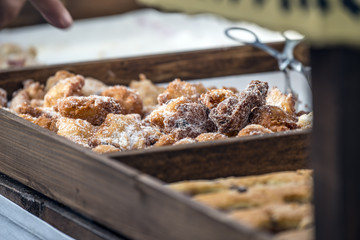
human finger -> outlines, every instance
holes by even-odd
[[[33,5],[42,15],[50,24],[56,27],[61,28],[65,28],[69,27],[72,23],[72,18],[70,14],[61,2],[62,1],[56,0],[30,0],[30,1]]]

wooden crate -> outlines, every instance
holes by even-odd
[[[99,155],[68,140],[4,110],[0,108],[0,171],[8,176],[112,230],[134,239],[272,239],[269,234],[247,228],[227,218],[224,214],[192,201],[188,198],[165,187],[163,181],[168,182],[186,179],[207,178],[254,174],[283,170],[290,170],[307,167],[307,163],[310,131],[302,130],[279,133],[266,136],[257,136],[229,139],[220,141],[133,151],[104,155]],[[109,60],[53,66],[42,66],[0,73],[0,87],[12,92],[21,87],[22,80],[30,78],[43,82],[58,70],[64,69],[103,80],[106,84],[128,84],[130,80],[136,79],[139,73],[144,73],[155,82],[166,82],[178,77],[187,80],[248,73],[272,71],[277,69],[277,62],[265,53],[248,46],[122,59]],[[281,48],[283,44],[271,44],[276,48]]]

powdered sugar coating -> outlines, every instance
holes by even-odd
[[[38,82],[33,81],[35,80],[30,79],[23,82],[24,89],[28,94],[31,100],[32,99],[43,99],[45,95],[44,85],[43,85]]]
[[[280,108],[286,112],[290,114],[295,114],[296,112],[295,103],[297,102],[291,93],[287,94],[283,94],[278,88],[273,87],[269,92],[266,99],[266,105],[270,105],[279,107]]]
[[[75,75],[77,76],[67,78],[59,81],[52,87],[49,89],[44,98],[44,106],[47,107],[51,107],[56,105],[58,100],[59,100],[66,97],[72,96],[76,96],[80,94],[81,89],[84,85],[84,77],[79,75]]]
[[[125,114],[129,114],[133,113],[142,114],[143,108],[142,101],[138,93],[128,87],[117,85],[118,86],[113,86],[108,88],[100,94],[102,95],[100,96],[106,96],[111,97],[122,106],[124,115]]]
[[[84,81],[84,85],[81,90],[81,95],[85,96],[96,95],[100,95],[101,92],[105,91],[108,87],[107,85],[100,81],[96,79],[87,77]]]
[[[262,82],[255,80],[257,81],[251,81],[247,88],[239,94],[239,96],[234,97],[232,96],[219,103],[215,108],[211,109],[209,116],[211,120],[215,123],[217,127],[219,132],[232,136],[238,133],[239,130],[246,126],[250,114],[252,109],[256,107],[260,106],[264,104],[268,88],[268,84],[266,82]]]
[[[298,119],[297,125],[299,126],[299,127],[303,129],[307,129],[312,127],[313,117],[313,113],[311,112],[312,113],[302,114]]]
[[[257,124],[269,129],[274,132],[277,132],[289,130],[298,128],[297,124],[297,120],[296,116],[288,114],[288,113],[284,111],[280,108],[275,106],[266,105],[253,109],[248,122],[251,124]]]
[[[69,72],[64,70],[60,70],[55,73],[55,75],[49,77],[47,80],[45,88],[45,91],[47,91],[54,86],[61,80],[63,80],[69,78],[75,77],[75,74],[73,74]]]
[[[206,92],[208,90],[201,84],[193,84],[183,81],[179,79],[175,79],[174,81],[170,82],[167,88],[163,93],[159,95],[157,99],[159,104],[164,104],[168,101],[172,99],[178,98],[182,96],[187,98],[188,99],[193,102],[197,102],[201,94]]]
[[[164,133],[175,133],[175,139],[178,140],[189,137],[194,138],[203,133],[212,132],[216,130],[214,123],[209,119],[208,114],[208,109],[204,105],[197,103],[185,103],[177,106],[176,110],[173,114],[169,115],[164,118]]]
[[[58,130],[56,134],[66,137],[71,140],[84,146],[89,147],[88,143],[89,139],[90,138],[91,138],[96,130],[96,127],[94,126],[90,123],[85,120],[79,119],[75,119],[62,117],[56,122],[56,126]]]
[[[112,145],[122,150],[142,149],[148,147],[152,145],[160,138],[161,134],[158,128],[144,124],[141,120],[141,116],[137,114],[130,114],[126,115],[118,114],[108,114],[103,124],[99,128],[96,132],[91,140],[91,145],[94,147],[100,145]]]
[[[153,111],[150,115],[146,117],[146,121],[150,122],[152,124],[157,126],[166,134],[173,133],[175,141],[188,137],[194,138],[202,133],[214,131],[216,130],[214,123],[209,119],[208,114],[208,109],[203,105],[198,103],[194,103],[184,96],[168,101],[168,103],[163,105],[157,109]]]
[[[222,89],[212,89],[201,95],[200,100],[201,103],[207,106],[210,110],[216,107],[217,107],[217,105],[226,99],[232,97],[237,97],[237,95],[231,91],[230,90]]]

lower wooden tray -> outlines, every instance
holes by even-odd
[[[107,155],[99,155],[45,129],[44,129],[0,108],[0,171],[8,176],[112,230],[134,239],[235,239],[272,239],[270,235],[240,225],[219,212],[192,201],[188,198],[165,187],[162,183],[188,179],[223,177],[231,175],[241,175],[256,174],[280,170],[289,170],[306,167],[309,155],[308,151],[310,131],[293,131],[263,136],[228,139],[210,143],[202,143],[125,152]],[[46,77],[61,69],[68,69],[80,74],[97,77],[109,84],[126,84],[140,72],[148,73],[150,79],[160,82],[172,80],[174,76],[186,79],[195,79],[253,72],[272,71],[276,66],[276,62],[264,53],[250,47],[238,47],[224,49],[172,54],[151,57],[84,63],[46,67],[39,67],[0,73],[0,86],[11,92],[20,87],[22,80],[30,78],[44,82]],[[215,66],[217,70],[211,74],[207,71]],[[279,49],[281,44],[273,45]]]

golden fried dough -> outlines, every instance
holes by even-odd
[[[231,91],[230,90],[222,89],[212,89],[201,95],[200,100],[201,103],[207,106],[210,110],[217,106],[220,103],[226,99],[232,97],[237,97],[237,95]]]
[[[96,79],[92,78],[86,77],[84,81],[84,85],[81,90],[81,95],[85,96],[96,95],[100,95],[101,92],[105,91],[108,87],[107,85],[100,81]]]
[[[0,108],[3,107],[7,107],[7,93],[4,89],[0,88]]]
[[[165,88],[157,86],[156,85],[152,83],[152,81],[147,79],[145,75],[141,74],[140,77],[140,81],[131,81],[129,87],[137,91],[141,99],[142,99],[144,111],[147,113],[150,113],[158,103],[157,98],[160,93],[164,92]]]
[[[298,128],[297,123],[297,119],[295,116],[291,115],[284,111],[280,108],[275,106],[265,105],[264,105],[253,110],[249,118],[249,123],[252,124],[257,124],[269,129],[274,132],[284,131]]]
[[[66,78],[57,82],[54,86],[49,89],[44,98],[44,106],[47,107],[52,107],[56,105],[58,100],[67,97],[72,96],[76,96],[80,94],[81,90],[84,85],[84,79],[81,75],[77,75],[72,77]]]
[[[91,150],[97,153],[107,153],[118,152],[122,151],[120,149],[115,147],[112,145],[99,145],[94,148]]]
[[[147,125],[141,121],[140,115],[136,114],[129,114],[125,115],[119,114],[108,114],[105,120],[96,132],[91,140],[91,144],[94,148],[99,145],[112,145],[122,150],[126,150],[141,149],[148,147],[154,144],[160,138],[161,134],[159,130],[155,127]]]
[[[237,137],[246,136],[259,135],[264,134],[273,133],[270,129],[266,128],[261,125],[255,124],[250,124],[248,125],[242,129],[241,129],[237,135]]]
[[[45,91],[47,91],[55,85],[56,85],[58,81],[63,80],[67,78],[70,78],[75,77],[75,74],[73,74],[69,72],[64,70],[60,70],[55,73],[55,75],[48,78],[46,84]]]
[[[292,94],[291,93],[287,94],[283,94],[278,88],[274,87],[272,88],[271,88],[266,98],[266,105],[270,105],[279,107],[280,108],[289,114],[291,114],[291,115],[296,113],[295,105],[296,101]]]
[[[122,113],[123,109],[120,104],[116,102],[113,98],[108,97],[96,96],[94,95],[89,97],[77,96],[68,97],[60,99],[54,109],[60,113],[63,117],[74,118],[82,119],[87,121],[94,125],[100,125],[106,118],[107,114],[112,113]]]
[[[166,90],[158,96],[158,103],[160,104],[164,104],[168,101],[172,99],[178,98],[183,96],[193,102],[197,102],[201,94],[206,92],[208,90],[201,84],[193,84],[183,81],[179,79],[175,79],[174,81],[170,82]]]
[[[217,140],[229,138],[227,136],[220,133],[203,133],[196,137],[196,139],[199,143],[200,142],[212,141]]]
[[[61,136],[63,136],[73,141],[86,147],[89,147],[88,143],[89,139],[90,138],[91,138],[96,130],[96,127],[94,126],[90,123],[85,120],[80,119],[76,119],[70,118],[62,117],[57,120],[56,124],[57,130],[58,128],[57,134]]]
[[[124,115],[125,114],[129,114],[133,113],[142,114],[143,106],[142,101],[139,95],[133,90],[124,86],[122,86],[116,85],[118,86],[113,86],[108,88],[100,94],[102,95],[100,96],[105,96],[114,98],[118,103],[122,106]]]

